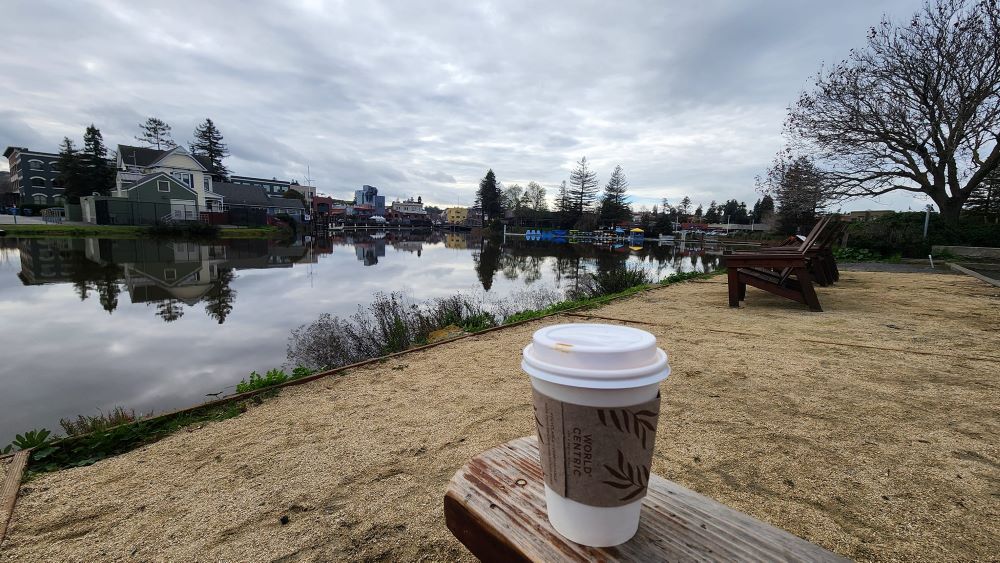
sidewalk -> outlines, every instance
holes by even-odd
[[[537,327],[556,322],[620,322],[652,331],[669,354],[674,373],[661,387],[664,399],[653,469],[656,473],[845,556],[862,560],[990,560],[1000,549],[995,500],[1000,422],[996,375],[1000,366],[1000,299],[996,288],[965,276],[844,272],[838,286],[818,289],[826,313],[814,313],[750,287],[746,309],[729,309],[723,277],[653,290],[580,315],[569,314],[461,340],[285,390],[238,417],[180,432],[155,444],[90,466],[41,476],[25,484],[0,561],[129,560],[470,560],[470,556],[445,528],[441,503],[448,479],[468,458],[498,444],[533,433],[529,383],[519,368],[519,352]]]

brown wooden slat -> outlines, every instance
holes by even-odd
[[[22,450],[15,454],[7,469],[6,476],[0,494],[0,546],[2,546],[15,505],[23,473],[31,452],[30,450]]]
[[[454,475],[446,492],[444,506],[447,525],[459,540],[477,557],[484,561],[625,561],[702,560],[843,561],[847,560],[793,535],[727,507],[711,499],[655,475],[651,476],[649,492],[644,500],[639,531],[633,539],[622,545],[609,548],[586,547],[564,539],[552,528],[546,517],[543,484],[536,439],[526,436],[476,456]]]

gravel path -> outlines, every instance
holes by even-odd
[[[818,289],[825,313],[817,313],[749,287],[746,308],[729,309],[723,277],[654,290],[589,312],[587,316],[567,315],[462,340],[286,390],[236,418],[180,432],[150,446],[86,467],[42,476],[25,484],[0,561],[190,561],[467,560],[470,556],[445,528],[441,505],[445,486],[455,470],[476,453],[533,431],[528,381],[519,368],[519,352],[537,327],[554,322],[622,322],[652,331],[670,355],[674,373],[662,386],[664,401],[653,468],[657,473],[843,555],[860,560],[989,560],[1000,551],[997,500],[1000,422],[1000,291],[971,277],[845,272],[836,287]]]

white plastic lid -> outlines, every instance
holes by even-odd
[[[656,347],[656,338],[646,331],[618,325],[596,324],[560,324],[542,328],[534,333],[532,342],[523,350],[522,369],[528,374],[541,380],[568,386],[598,389],[613,389],[638,387],[660,382],[670,375],[667,353]]]

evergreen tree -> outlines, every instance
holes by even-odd
[[[703,217],[703,209],[702,204],[701,206],[700,203],[696,209],[694,214],[697,220],[700,221]]]
[[[560,185],[555,203],[555,210],[558,215],[558,219],[561,226],[565,227],[572,225],[573,208],[566,181],[562,181]]]
[[[678,213],[682,216],[686,218],[691,212],[691,206],[692,202],[690,197],[685,196],[678,207]]]
[[[498,185],[494,172],[490,168],[485,177],[481,180],[477,194],[476,200],[478,205],[482,210],[484,217],[484,222],[487,220],[499,219],[503,217],[502,194]]]
[[[573,223],[582,218],[584,214],[591,211],[599,188],[596,173],[589,169],[589,164],[584,156],[577,164],[576,168],[571,172],[570,179],[569,197],[572,203],[572,214]]]
[[[64,195],[70,203],[78,203],[81,196],[89,195],[86,173],[82,157],[70,139],[66,136],[60,146],[58,164],[59,172],[56,179],[58,186],[64,189]]]
[[[174,147],[176,144],[171,138],[171,127],[165,122],[155,117],[148,117],[146,122],[139,125],[141,133],[140,136],[134,137],[139,141],[145,143],[150,147],[158,150],[162,150]]]
[[[616,224],[627,221],[631,215],[626,192],[628,185],[628,181],[621,166],[617,165],[606,185],[601,199],[600,220],[601,224]]]
[[[183,316],[185,312],[181,301],[173,299],[168,299],[157,302],[157,311],[156,315],[162,318],[166,322],[172,322],[177,320]]]
[[[719,209],[715,200],[712,200],[709,205],[709,206],[704,214],[704,221],[711,224],[714,223],[719,223],[720,219]]]
[[[222,160],[230,155],[227,145],[223,141],[223,136],[211,119],[206,118],[203,124],[196,127],[194,134],[194,140],[190,144],[190,152],[194,155],[206,157],[211,161],[210,173],[215,181],[222,181],[227,177],[229,172]]]
[[[84,147],[80,157],[85,188],[87,193],[82,193],[78,196],[90,195],[93,191],[106,196],[115,182],[115,167],[107,160],[108,152],[100,131],[92,123],[84,132]]]
[[[763,222],[769,220],[774,213],[775,205],[773,198],[769,195],[765,195],[759,200],[759,204],[755,204],[753,212],[755,221],[758,222]]]
[[[219,279],[212,283],[211,288],[206,296],[206,312],[211,318],[216,319],[219,325],[223,324],[230,313],[231,313],[237,292],[230,285],[235,276],[233,272],[232,268],[221,268],[219,271]]]

